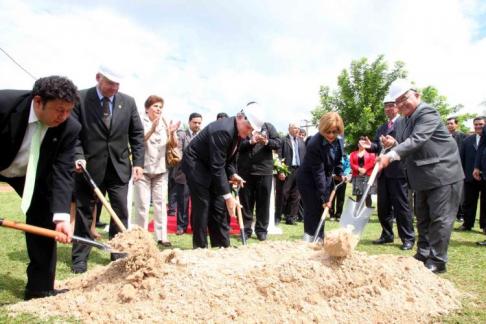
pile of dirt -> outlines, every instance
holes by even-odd
[[[78,277],[61,282],[58,288],[68,288],[71,292],[54,297],[15,304],[7,307],[13,316],[17,312],[35,313],[43,318],[50,316],[72,316],[86,323],[180,322],[243,323],[320,322],[345,323],[424,323],[432,321],[431,317],[442,314],[459,307],[458,294],[450,282],[435,275],[413,258],[390,255],[371,256],[357,251],[345,258],[332,257],[323,251],[323,245],[309,244],[301,242],[264,242],[236,249],[202,250],[181,251],[177,249],[158,252],[154,241],[148,234],[138,228],[116,238],[112,246],[118,250],[129,251],[129,257],[90,271]]]
[[[348,256],[353,253],[354,250],[359,241],[359,236],[353,234],[352,228],[340,228],[338,229],[329,231],[326,235],[326,239],[324,241],[324,248],[325,252],[331,256],[340,257],[344,257]]]

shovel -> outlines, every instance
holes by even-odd
[[[0,226],[7,227],[19,230],[33,234],[54,238],[59,237],[66,237],[67,235],[61,232],[51,230],[44,228],[17,222],[10,220],[0,218]],[[95,247],[102,250],[112,252],[109,246],[89,239],[73,236],[72,239],[72,243],[76,243],[89,246]]]
[[[237,213],[238,223],[240,228],[240,232],[242,243],[243,245],[247,245],[245,232],[244,229],[243,219],[242,214],[239,196],[239,192],[240,188],[238,185],[235,191],[235,196],[237,203]]]
[[[78,163],[78,167],[79,165],[83,170],[83,175],[84,173],[86,179],[90,184],[98,198],[102,203],[107,210],[114,221],[118,227],[122,232],[127,230],[126,229],[126,228],[114,211],[111,206],[105,198],[94,181],[85,167],[82,163]]]

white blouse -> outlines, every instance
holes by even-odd
[[[155,131],[149,138],[145,143],[145,150],[144,173],[149,174],[159,174],[167,172],[166,165],[166,156],[167,134],[166,128],[163,121],[161,115],[159,122]],[[144,133],[146,134],[150,131],[152,127],[152,123],[147,113],[146,113],[141,116],[142,122],[144,129]]]

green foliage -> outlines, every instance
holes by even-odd
[[[367,58],[352,61],[349,71],[344,69],[338,77],[338,89],[332,92],[328,86],[321,86],[319,93],[321,98],[320,103],[311,113],[313,117],[312,123],[318,124],[319,120],[326,112],[334,111],[340,114],[343,119],[345,126],[345,139],[348,144],[348,151],[352,150],[359,137],[363,135],[373,138],[377,128],[386,120],[382,102],[389,89],[390,84],[398,78],[405,78],[407,73],[404,69],[404,63],[399,61],[395,62],[393,68],[389,71],[388,64],[384,59],[384,55],[380,55],[375,61],[370,64]]]

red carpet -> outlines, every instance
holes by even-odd
[[[167,219],[167,230],[169,234],[172,234],[177,232],[177,217],[175,216],[168,216]],[[238,223],[236,219],[237,218],[231,218],[231,221],[230,226],[234,229],[228,233],[232,234],[240,234],[240,231]],[[154,222],[153,220],[149,223],[148,228],[149,232],[154,232]],[[186,233],[192,233],[192,229],[190,223],[190,219],[189,221],[189,225],[187,230]],[[189,205],[189,215],[191,210],[191,205]]]

